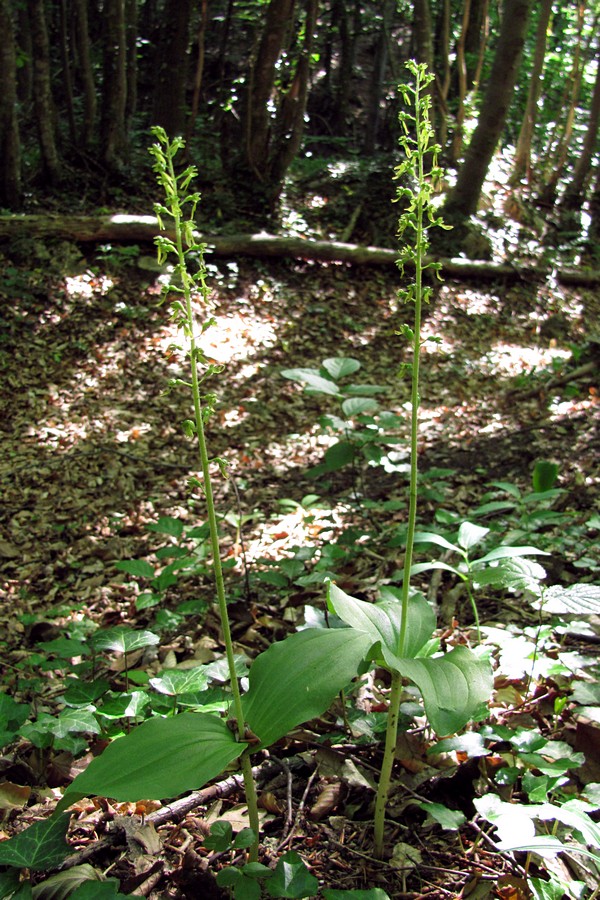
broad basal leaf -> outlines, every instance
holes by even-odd
[[[394,668],[417,685],[422,695],[426,714],[431,726],[436,733],[442,736],[456,733],[481,710],[482,706],[489,701],[492,691],[492,675],[489,661],[477,657],[465,647],[459,646],[443,656],[434,658],[420,659],[397,658],[393,660]],[[389,666],[393,661],[389,658],[385,658]]]
[[[328,605],[345,622],[353,628],[364,632],[370,636],[373,644],[379,642],[393,654],[398,654],[402,606],[399,591],[393,588],[384,588],[381,592],[384,601],[374,604],[349,596],[334,584],[330,583],[328,587]],[[434,612],[421,594],[415,594],[409,599],[404,650],[404,656],[415,658],[431,638],[436,622]]]
[[[19,868],[27,868],[37,871],[42,871],[54,868],[61,864],[71,851],[65,839],[70,819],[70,814],[66,813],[61,815],[54,815],[47,819],[35,823],[9,840],[0,842],[0,865],[7,865]]]
[[[146,560],[123,560],[115,563],[115,568],[128,574],[138,577],[154,578],[155,570]]]
[[[329,706],[335,697],[355,676],[372,643],[371,637],[364,633],[345,628],[333,629],[308,629],[289,636],[283,641],[274,644],[254,660],[249,672],[249,690],[243,698],[244,716],[251,730],[260,738],[262,746],[269,746],[293,728],[323,713]]]
[[[295,368],[281,371],[281,375],[286,378],[303,383],[310,391],[336,396],[340,396],[340,390],[338,385],[320,375],[316,370],[307,368]]]
[[[342,402],[342,410],[345,416],[349,419],[356,415],[376,412],[379,408],[379,403],[375,400],[365,397],[350,397]]]
[[[329,377],[334,380],[355,373],[361,366],[360,361],[356,359],[347,357],[336,357],[325,359],[322,364],[322,369],[324,369]]]
[[[163,516],[158,519],[158,522],[147,525],[147,530],[171,536],[179,539],[183,533],[183,522],[176,518],[169,516]]]
[[[188,790],[197,789],[221,773],[230,762],[239,757],[246,747],[245,743],[239,743],[224,721],[214,716],[204,714],[184,713],[174,717],[152,719],[135,728],[131,733],[115,741],[79,775],[67,789],[57,809],[62,809],[84,796],[98,795],[124,801],[175,797]]]

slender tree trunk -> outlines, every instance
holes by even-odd
[[[156,53],[154,102],[153,103],[153,124],[162,126],[170,137],[185,134],[186,104],[186,86],[189,58],[190,24],[192,5],[191,0],[167,0],[164,15],[164,24],[161,31]]]
[[[458,75],[458,104],[455,129],[451,155],[454,163],[458,163],[462,152],[465,111],[465,104],[468,83],[467,78],[467,68],[465,54],[465,47],[471,10],[471,0],[464,0],[461,30],[456,48],[456,59]]]
[[[270,109],[276,73],[276,67],[288,32],[294,9],[294,0],[270,0],[267,10],[265,24],[258,47],[257,53],[249,74],[245,118],[245,135],[246,157],[250,169],[262,183],[268,178],[269,143],[272,124],[272,114]]]
[[[51,85],[49,42],[43,0],[30,0],[29,7],[33,49],[33,73],[34,107],[45,178],[49,184],[54,185],[60,181],[60,165],[55,136],[55,116]]]
[[[482,186],[502,131],[513,95],[526,34],[529,15],[532,0],[505,0],[502,24],[489,81],[483,100],[478,122],[457,177],[456,185],[445,205],[445,215],[450,223],[461,222],[476,212]]]
[[[366,154],[370,155],[374,153],[377,143],[377,136],[381,114],[381,103],[385,80],[385,75],[388,56],[388,50],[390,29],[396,5],[396,0],[384,0],[381,11],[381,21],[375,47],[372,72],[365,138],[363,146]]]
[[[13,39],[23,55],[26,63],[17,69],[17,82],[18,100],[23,105],[31,104],[33,97],[33,51],[30,18],[29,13],[24,4],[18,4],[16,14],[16,22],[13,28]]]
[[[546,51],[548,27],[552,11],[553,0],[542,0],[537,28],[533,67],[525,112],[518,139],[513,167],[512,178],[513,183],[520,181],[525,174],[529,183],[531,182],[531,148],[537,119],[538,107],[542,84],[542,75]]]
[[[346,0],[337,0],[333,12],[338,24],[340,40],[340,50],[336,96],[332,127],[333,134],[342,136],[346,134],[347,121],[349,117],[349,103],[351,94],[352,78],[355,65],[357,38],[360,32],[361,22],[361,5],[360,0],[355,0],[351,11]]]
[[[588,123],[581,151],[576,162],[572,180],[567,187],[561,205],[568,210],[577,210],[582,208],[585,199],[586,187],[590,177],[594,152],[596,147],[600,120],[600,48],[599,48],[595,81]]]
[[[207,0],[201,0],[200,9],[200,22],[197,37],[197,55],[191,108],[186,131],[186,143],[189,153],[189,143],[194,131],[199,108],[204,71],[205,51],[205,41],[208,18],[208,5]]]
[[[593,191],[590,200],[589,208],[590,218],[590,222],[587,240],[588,251],[594,265],[600,268],[600,162],[596,167],[596,177]]]
[[[2,38],[0,45],[0,82],[2,86],[0,93],[0,204],[16,211],[20,208],[22,199],[21,186],[21,153],[19,128],[17,114],[17,81],[16,52],[13,21],[9,0],[0,0],[0,31]]]
[[[136,112],[137,104],[137,87],[138,69],[137,60],[138,50],[137,46],[138,30],[138,0],[125,0],[125,28],[126,50],[126,101],[125,118],[128,123]]]
[[[104,66],[102,120],[101,126],[102,134],[102,153],[105,164],[111,169],[120,169],[124,162],[124,156],[127,145],[127,132],[125,115],[127,86],[126,71],[125,0],[104,0]]]
[[[308,86],[312,48],[317,16],[318,0],[307,0],[303,42],[292,81],[282,100],[280,113],[276,126],[273,144],[270,179],[277,188],[298,152],[303,134],[308,92]]]
[[[77,142],[77,131],[75,121],[73,88],[72,71],[72,56],[69,38],[67,4],[67,0],[60,0],[59,13],[60,43],[61,59],[63,73],[62,84],[66,107],[70,140],[74,146]]]
[[[85,150],[92,145],[96,120],[96,88],[91,61],[88,18],[88,0],[72,0],[72,8],[74,20],[74,29],[77,64],[77,73],[83,94],[83,120],[80,138],[80,142]]]
[[[547,162],[545,169],[545,183],[538,200],[542,205],[553,206],[557,197],[558,183],[567,161],[569,148],[572,137],[583,72],[582,55],[582,39],[585,20],[585,12],[586,0],[582,0],[578,3],[577,18],[578,26],[577,41],[572,66],[566,81],[564,94],[560,106],[568,106],[568,111],[563,123],[562,132],[559,137],[559,127],[557,122],[547,143],[547,148],[544,156]]]

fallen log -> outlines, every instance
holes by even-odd
[[[331,262],[344,262],[356,265],[396,265],[398,250],[358,245],[337,241],[312,240],[294,236],[279,236],[260,232],[255,234],[212,235],[196,233],[196,238],[207,245],[208,252],[220,257],[240,256],[294,258]],[[84,243],[114,242],[118,243],[141,242],[151,243],[160,231],[156,217],[119,214],[95,216],[74,216],[14,215],[0,216],[0,239],[48,238],[69,240]],[[553,269],[543,265],[517,265],[454,258],[450,259],[440,258],[444,275],[459,279],[494,280],[543,280],[551,276],[563,284],[592,286],[600,283],[600,271],[581,269]],[[173,237],[167,228],[166,235]]]

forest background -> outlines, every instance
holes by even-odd
[[[161,839],[140,861],[96,839],[114,812],[101,798],[75,810],[68,844],[50,842],[57,855],[11,857],[12,839],[48,817],[63,791],[105,743],[144,719],[227,704],[203,498],[190,475],[197,461],[178,424],[189,416],[188,398],[165,388],[184,376],[176,325],[158,301],[172,274],[154,254],[157,221],[148,215],[160,197],[148,150],[154,125],[185,138],[179,171],[188,163],[198,167],[196,220],[208,246],[209,296],[217,328],[207,330],[209,365],[224,366],[215,413],[209,421],[211,450],[227,460],[231,477],[218,485],[223,562],[239,666],[306,623],[322,627],[324,581],[372,600],[403,580],[398,561],[407,537],[408,355],[397,328],[412,313],[399,299],[397,228],[410,175],[392,178],[401,160],[403,88],[410,58],[426,64],[434,76],[430,105],[443,170],[435,202],[452,230],[431,232],[432,252],[444,260],[443,277],[425,311],[418,527],[428,529],[417,549],[417,582],[438,614],[443,642],[493,656],[497,683],[487,723],[457,739],[430,765],[432,736],[411,719],[423,711],[405,696],[400,776],[392,791],[423,866],[405,861],[397,868],[372,860],[366,825],[389,693],[380,672],[366,707],[342,706],[286,739],[285,758],[304,746],[319,749],[262,815],[284,846],[294,844],[309,862],[322,886],[373,889],[378,884],[392,896],[459,896],[474,886],[479,897],[593,897],[597,870],[497,852],[492,803],[509,796],[512,807],[547,799],[555,814],[576,796],[587,845],[600,849],[600,833],[585,830],[590,809],[598,809],[600,692],[597,687],[600,3],[549,0],[0,0],[1,646],[7,663],[0,686],[3,747],[1,889],[44,892],[43,880],[68,854],[83,883],[108,870],[117,878],[105,896],[139,889],[161,897],[197,896],[207,888],[206,857],[214,871],[224,864],[193,815],[186,819],[193,853],[178,851],[187,838],[169,818],[168,806],[147,821]],[[557,618],[547,619],[529,602],[521,580],[506,589],[480,573],[475,601],[470,552],[512,553],[531,544],[552,556],[543,558]],[[481,760],[510,758],[512,783]],[[346,844],[320,818],[342,813]],[[339,762],[355,750],[360,778]],[[118,804],[118,818],[149,808]],[[387,857],[405,844],[394,830]],[[81,871],[83,846],[97,868]]]
[[[448,174],[445,191],[455,183],[450,173],[458,171],[456,188],[446,203],[446,214],[456,223],[476,213],[484,180],[496,150],[505,160],[499,177],[514,185],[505,210],[528,226],[543,218],[547,229],[557,229],[555,203],[572,212],[586,207],[586,225],[570,216],[563,228],[592,242],[598,233],[600,179],[597,149],[600,90],[597,4],[475,0],[359,3],[276,0],[269,2],[194,3],[190,0],[107,0],[103,3],[67,0],[56,3],[2,1],[0,19],[4,39],[0,65],[0,203],[7,209],[32,211],[55,200],[55,209],[76,212],[97,205],[130,212],[148,178],[147,139],[153,124],[187,139],[189,159],[199,166],[204,218],[219,229],[240,229],[240,222],[273,222],[291,169],[304,180],[325,174],[332,158],[340,163],[330,174],[337,189],[336,203],[350,206],[341,236],[385,244],[391,233],[376,233],[369,205],[389,196],[388,174],[397,160],[399,92],[407,58],[427,64],[436,77],[432,92],[434,126]],[[327,211],[317,210],[318,228],[327,231]],[[471,256],[486,256],[485,244],[479,242]],[[342,172],[353,173],[345,185]]]

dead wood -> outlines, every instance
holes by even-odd
[[[152,242],[159,231],[157,219],[152,216],[116,214],[99,216],[72,216],[16,215],[0,216],[0,239],[34,239],[39,238],[62,239],[84,243],[117,242]],[[261,232],[256,234],[211,235],[196,234],[197,239],[206,244],[209,252],[220,257],[248,256],[257,257],[286,257],[363,265],[396,265],[398,250],[351,244],[339,241],[325,241],[273,235]],[[460,258],[441,259],[443,274],[447,277],[471,280],[517,280],[544,279],[552,273],[549,267],[542,265],[517,265],[468,260]],[[560,283],[592,286],[600,283],[600,270],[564,269],[553,271],[553,275]]]

